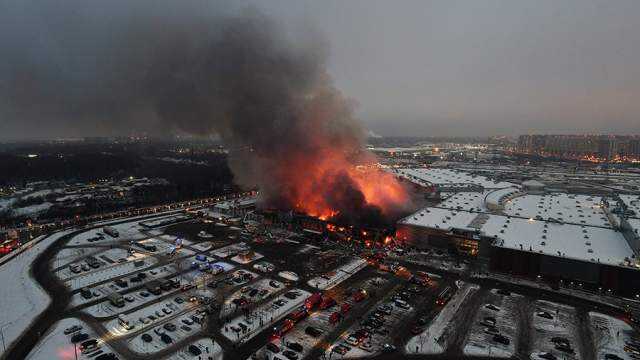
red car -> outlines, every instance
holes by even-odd
[[[352,306],[348,303],[343,303],[341,306],[341,312],[343,315],[348,313],[350,311],[351,307]]]
[[[339,312],[333,312],[330,316],[329,321],[331,324],[335,324],[341,320],[342,316]]]

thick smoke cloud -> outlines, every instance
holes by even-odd
[[[7,51],[0,67],[0,116],[19,118],[34,125],[41,121],[52,122],[72,132],[76,128],[81,133],[94,128],[102,132],[137,129],[158,133],[178,131],[201,135],[218,134],[231,151],[230,164],[239,182],[245,185],[258,185],[269,203],[276,206],[295,207],[303,196],[298,182],[316,170],[314,165],[336,151],[345,154],[357,153],[361,148],[362,130],[351,114],[351,104],[333,87],[325,70],[326,47],[320,36],[307,29],[295,32],[285,29],[256,10],[227,11],[210,1],[118,0],[105,2],[89,1],[16,1],[1,14],[0,46]],[[377,213],[381,211],[364,203],[364,196],[344,173],[324,173],[310,185],[326,196],[328,202],[343,214],[352,212]],[[335,177],[335,187],[326,187],[324,181]],[[338,165],[346,165],[340,155]]]

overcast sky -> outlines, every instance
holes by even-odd
[[[311,25],[325,36],[329,47],[328,70],[338,88],[357,103],[356,114],[368,129],[383,135],[415,135],[434,136],[577,132],[640,133],[640,0],[601,1],[587,0],[486,1],[476,0],[415,1],[361,0],[342,1],[284,0],[256,1],[244,0],[233,5],[254,3],[266,13],[293,27],[299,24]],[[12,138],[30,135],[62,135],[44,125],[39,130],[20,126],[21,119],[6,116],[0,119],[0,138]]]

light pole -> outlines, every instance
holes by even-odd
[[[4,324],[0,326],[0,335],[2,339],[3,349],[3,353],[6,352],[6,346],[5,341],[4,334],[3,330],[5,325]]]

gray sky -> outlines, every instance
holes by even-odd
[[[640,133],[640,0],[593,1],[589,0],[483,1],[479,0],[459,1],[380,1],[376,0],[346,1],[279,0],[261,1],[245,1],[233,5],[255,3],[258,8],[294,28],[301,25],[312,26],[326,37],[329,49],[328,70],[338,88],[357,103],[356,114],[368,128],[381,135],[479,135],[563,132]],[[53,126],[44,125],[35,131],[33,124],[5,114],[0,120],[0,138],[12,138],[30,135],[45,136],[60,136]],[[4,4],[15,5],[21,1],[7,0]],[[92,132],[87,128],[80,133]]]

